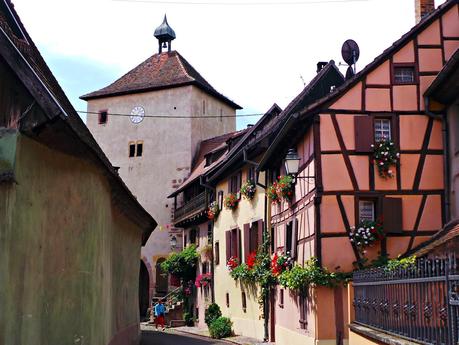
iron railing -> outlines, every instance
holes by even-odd
[[[203,192],[201,193],[195,197],[189,200],[182,206],[176,209],[174,215],[174,221],[176,222],[180,220],[183,220],[187,216],[198,211],[204,210],[207,206],[206,198],[206,194],[207,193]]]
[[[442,259],[419,259],[416,264],[411,267],[392,270],[381,268],[372,269],[355,272],[353,277],[355,322],[394,335],[423,344],[442,344],[449,345],[458,344],[459,316],[459,276],[457,259],[453,256]]]

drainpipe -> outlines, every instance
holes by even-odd
[[[269,340],[269,294],[263,297],[263,307],[264,329],[264,342],[268,342]],[[270,219],[268,219],[268,208],[267,206],[268,202],[266,192],[264,194],[264,223],[263,221],[264,226],[262,234],[263,245],[268,237],[267,232],[270,227]],[[258,168],[259,164],[257,162],[249,160],[247,154],[246,147],[243,151],[243,162]],[[266,190],[266,186],[259,183],[256,177],[256,185],[257,185]],[[262,251],[268,251],[268,247],[262,246]]]
[[[445,205],[443,217],[446,225],[450,220],[450,186],[449,161],[449,134],[448,129],[447,114],[436,114],[430,111],[430,98],[424,95],[424,105],[426,114],[430,117],[434,119],[442,119],[442,136],[444,148],[444,172],[445,194]]]
[[[212,303],[215,303],[215,289],[214,284],[215,286],[214,273],[214,240],[213,236],[214,228],[214,220],[212,220],[212,239],[211,244],[212,250],[211,263],[210,267],[211,271],[211,277],[212,281],[211,288],[211,299]],[[200,185],[204,187],[206,189],[214,193],[215,196],[215,191],[214,187],[208,184],[204,181],[204,176],[200,175]],[[207,196],[207,192],[206,195],[206,204],[208,203]]]

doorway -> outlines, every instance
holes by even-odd
[[[143,320],[147,316],[147,312],[149,305],[149,275],[148,270],[144,262],[141,259],[140,263],[139,282],[139,305],[140,319]]]
[[[156,267],[156,293],[159,294],[167,294],[168,288],[168,274],[161,269],[161,263],[165,261],[167,259],[163,258],[161,258],[157,260]]]

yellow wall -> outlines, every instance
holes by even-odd
[[[215,301],[220,307],[224,316],[230,317],[233,322],[233,327],[236,334],[238,334],[259,339],[263,339],[264,331],[263,320],[261,319],[262,311],[259,306],[258,301],[258,291],[248,291],[232,279],[226,266],[226,254],[225,231],[238,227],[242,232],[244,224],[263,219],[264,215],[264,190],[257,186],[257,191],[254,197],[251,201],[246,200],[242,197],[236,210],[230,210],[223,208],[214,224],[214,243],[219,242],[220,249],[219,254],[220,260],[219,265],[215,265]],[[227,196],[227,179],[223,179],[217,186],[217,193],[222,190]],[[246,292],[247,307],[245,313],[242,308],[242,291]],[[229,293],[230,302],[229,309],[226,305],[226,293]],[[243,181],[245,181],[246,171],[249,167],[245,167],[243,173]],[[244,248],[243,237],[241,235],[241,248]]]

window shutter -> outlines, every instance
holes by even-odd
[[[229,177],[228,180],[228,194],[231,193],[232,193],[232,182],[233,178],[231,177]]]
[[[248,263],[247,262],[247,258],[249,254],[250,250],[250,224],[246,223],[248,224],[244,224],[243,229],[243,234],[244,258],[244,262]]]
[[[383,227],[385,233],[401,233],[403,229],[402,228],[402,198],[383,198]]]
[[[292,239],[291,258],[295,260],[297,256],[297,249],[298,231],[298,222],[297,218],[294,218],[293,223],[292,235]]]
[[[263,246],[263,236],[264,224],[263,220],[259,219],[257,223],[258,224],[257,228],[258,232],[258,243],[257,245],[258,247]]]
[[[242,184],[242,172],[241,170],[238,174],[238,185],[237,192],[240,191]]]
[[[285,256],[287,252],[287,224],[285,224],[283,225],[284,229],[284,242],[283,249],[284,247],[283,252]]]
[[[236,229],[236,256],[239,260],[239,262],[242,262],[241,257],[241,231],[238,227],[238,229]]]
[[[231,255],[231,231],[227,231],[225,232],[226,240],[226,244],[225,242],[226,248],[226,261],[228,261],[230,259]]]
[[[371,146],[374,142],[374,136],[373,121],[371,116],[356,116],[354,118],[355,140],[355,146],[357,152],[373,152]]]

